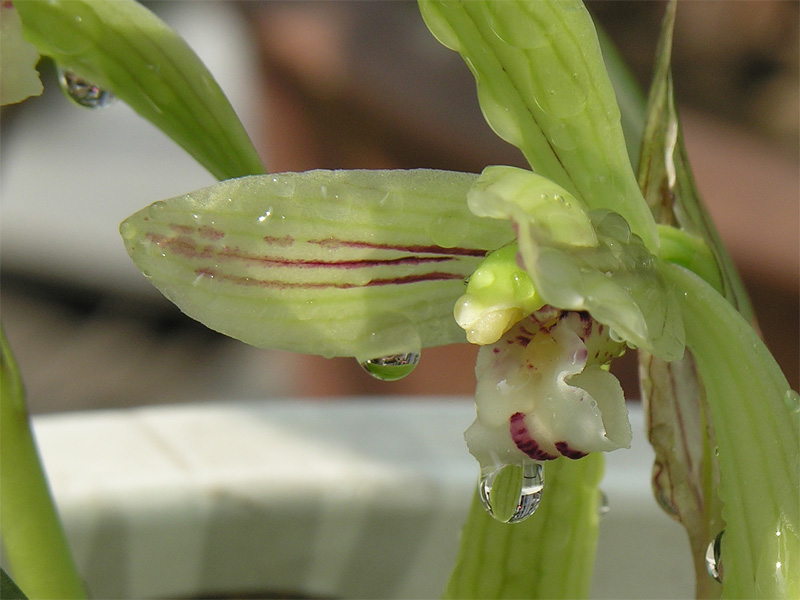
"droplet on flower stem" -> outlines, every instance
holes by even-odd
[[[721,583],[723,575],[723,569],[721,559],[721,541],[724,531],[724,530],[718,534],[714,540],[709,543],[705,557],[706,567],[709,574],[717,581]]]
[[[488,513],[496,519],[502,522],[511,523],[521,522],[534,514],[539,505],[544,484],[543,469],[543,464],[539,462],[526,462],[522,468],[521,478],[515,506],[509,517],[496,509],[492,495],[493,488],[499,475],[507,469],[515,469],[510,465],[501,465],[493,467],[484,471],[479,484],[479,496],[482,504]]]
[[[395,381],[405,377],[411,373],[419,362],[420,356],[419,352],[409,352],[365,360],[359,363],[365,371],[376,378],[385,381]]]
[[[58,80],[61,87],[64,92],[70,100],[81,106],[93,109],[106,107],[113,103],[116,99],[113,93],[89,82],[71,71],[58,67]]]
[[[606,493],[602,490],[598,490],[598,514],[601,518],[610,512],[610,507],[608,497]]]

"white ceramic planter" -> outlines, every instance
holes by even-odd
[[[457,551],[458,536],[477,477],[477,466],[463,444],[462,433],[472,420],[473,408],[470,399],[379,399],[315,402],[298,400],[161,407],[45,416],[34,419],[37,438],[79,567],[95,598],[152,598],[206,596],[234,593],[255,595],[291,593],[344,598],[434,598],[440,595]],[[610,453],[604,485],[611,511],[603,517],[593,593],[596,598],[682,598],[693,594],[693,578],[684,531],[656,508],[648,487],[652,452],[643,440],[641,411],[631,411],[636,438],[632,450]]]

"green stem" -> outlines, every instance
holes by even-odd
[[[560,458],[545,464],[545,485],[540,506],[535,514],[523,522],[511,524],[498,522],[486,513],[476,495],[461,537],[461,545],[456,565],[444,594],[444,598],[579,598],[588,597],[593,569],[598,531],[598,486],[603,474],[604,460],[602,453],[595,453],[576,461]],[[498,505],[507,505],[506,499],[498,498]]]
[[[31,598],[88,598],[78,573],[53,501],[32,433],[24,396],[24,390],[18,370],[2,329],[0,329],[0,530],[7,561],[20,588]]]

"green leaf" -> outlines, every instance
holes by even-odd
[[[800,593],[800,570],[796,569],[800,553],[800,504],[797,499],[800,488],[800,401],[766,347],[746,320],[722,297],[694,273],[674,265],[666,264],[664,274],[683,293],[679,296],[687,334],[687,345],[693,353],[702,379],[715,431],[721,480],[719,492],[724,503],[722,514],[726,524],[722,540],[721,559],[724,566],[723,596],[730,598],[797,598]]]
[[[435,0],[420,0],[421,12],[430,30],[444,45],[460,53],[475,77],[480,104],[487,121],[498,135],[521,150],[534,171],[554,181],[589,207],[610,209],[622,215],[652,253],[658,248],[655,224],[638,188],[628,156],[613,88],[606,71],[592,20],[580,1],[572,0],[442,2]]]
[[[133,215],[121,225],[121,232],[132,259],[151,281],[188,315],[221,332],[253,345],[327,356],[352,356],[369,359],[430,346],[466,341],[453,316],[453,305],[464,289],[464,282],[488,252],[514,239],[510,223],[475,217],[467,208],[465,195],[477,176],[443,171],[417,170],[412,171],[324,171],[243,178],[224,182],[188,195],[157,203]]]
[[[563,458],[545,464],[545,484],[540,505],[535,515],[522,522],[510,524],[499,522],[486,513],[476,493],[462,536],[461,545],[455,569],[450,578],[444,597],[457,599],[526,598],[579,598],[588,596],[594,563],[597,535],[599,493],[598,484],[602,477],[604,460],[602,454],[595,453],[576,461]],[[508,504],[507,499],[497,498],[496,505]]]
[[[655,72],[648,99],[646,123],[638,175],[639,184],[658,224],[675,226],[705,241],[713,254],[716,273],[707,268],[703,272],[698,271],[710,284],[720,286],[723,294],[749,321],[754,318],[749,298],[739,275],[702,201],[694,180],[683,139],[679,116],[675,105],[671,69],[672,39],[677,2],[671,2],[667,9],[657,50]]]
[[[16,363],[1,327],[0,330],[0,530],[4,555],[4,563],[14,574],[17,583],[33,598],[83,599],[87,595],[69,549],[68,543],[49,489],[46,477],[36,446],[25,401],[25,391]],[[6,598],[4,581],[2,598]]]
[[[151,12],[133,0],[28,0],[15,3],[23,24],[24,35],[44,55],[49,56],[62,68],[73,72],[100,87],[111,91],[178,143],[219,180],[265,172],[263,165],[236,114],[211,74],[183,39]]]
[[[597,34],[605,64],[613,87],[621,115],[621,123],[630,160],[634,170],[638,169],[639,157],[643,138],[645,119],[645,98],[641,88],[627,65],[612,41],[600,26],[596,25]]]

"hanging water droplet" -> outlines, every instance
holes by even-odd
[[[724,531],[723,529],[708,546],[705,557],[706,567],[709,574],[717,581],[722,583],[723,571],[721,559],[721,541]]]
[[[112,104],[116,99],[115,95],[111,92],[89,82],[71,71],[58,67],[58,80],[62,89],[69,99],[81,106],[93,109],[106,107]]]
[[[495,506],[496,501],[492,496],[492,490],[497,484],[497,480],[501,473],[506,473],[510,468],[512,476],[517,468],[510,465],[496,466],[483,470],[479,486],[479,495],[482,505],[489,514],[501,522],[512,523],[520,522],[534,514],[540,503],[544,483],[543,464],[539,462],[527,462],[522,466],[521,481],[517,484],[519,488],[515,506],[509,517],[504,515],[500,508]]]
[[[419,352],[407,352],[361,361],[360,363],[366,372],[378,379],[385,381],[395,381],[403,378],[410,374],[419,362],[420,356]]]
[[[598,500],[598,514],[601,518],[606,515],[610,512],[610,507],[608,497],[606,493],[602,490],[598,490],[599,499]]]

